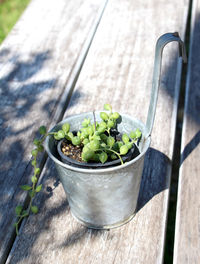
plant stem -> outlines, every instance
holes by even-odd
[[[95,130],[96,132],[96,122],[95,111],[93,111],[94,122]]]
[[[118,156],[121,162],[121,165],[125,164],[124,163],[119,153],[111,149],[107,149],[112,152]]]

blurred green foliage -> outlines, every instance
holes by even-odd
[[[0,0],[0,43],[1,43],[10,31],[15,24],[26,7],[30,1],[31,0]]]

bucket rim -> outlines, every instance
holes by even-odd
[[[45,138],[44,146],[47,153],[50,158],[58,165],[69,170],[83,173],[88,174],[88,173],[99,174],[103,174],[107,172],[112,172],[121,170],[128,167],[132,165],[142,158],[146,153],[150,145],[151,141],[151,136],[149,135],[146,136],[146,128],[143,122],[126,114],[120,114],[120,115],[140,124],[143,128],[142,135],[143,133],[144,140],[146,143],[144,148],[142,152],[135,158],[121,165],[106,168],[102,169],[90,168],[80,168],[72,166],[68,164],[66,164],[59,160],[52,154],[50,149],[49,146],[50,137],[52,137],[52,135],[48,135],[46,139]],[[83,117],[83,119],[85,115],[93,115],[93,112],[89,111],[91,112],[86,112],[79,114],[72,115],[68,116],[64,119],[51,128],[49,132],[54,132],[56,131],[56,127],[60,126],[66,122],[69,122],[69,120],[74,118]],[[95,111],[95,113],[99,113],[102,111]]]

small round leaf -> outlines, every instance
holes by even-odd
[[[70,124],[68,123],[66,123],[62,125],[62,129],[66,135],[69,131],[70,129]]]
[[[110,120],[109,120],[107,125],[108,125],[109,128],[113,128],[115,125],[114,121]]]
[[[115,119],[116,121],[120,116],[118,112],[114,112],[111,117]]]
[[[104,110],[111,111],[112,111],[112,106],[109,104],[104,104]]]
[[[90,148],[94,151],[98,150],[100,146],[99,140],[92,140],[90,143]]]
[[[21,189],[27,191],[31,190],[33,188],[31,186],[27,185],[24,185],[20,186]]]
[[[116,160],[117,159],[117,155],[113,153],[112,155],[111,153],[111,158],[112,160]]]
[[[31,180],[33,183],[37,183],[37,177],[36,176],[32,176]]]
[[[108,158],[108,156],[106,152],[101,152],[99,155],[99,160],[102,161],[100,162],[104,164],[107,160]]]
[[[41,126],[39,129],[39,133],[42,135],[45,135],[46,133],[46,127],[45,126]]]
[[[35,168],[34,173],[35,171],[35,175],[41,174],[40,173],[40,168]]]
[[[36,139],[35,138],[33,142],[35,146],[39,146],[40,144],[40,140]]]
[[[82,160],[87,162],[88,161],[92,159],[94,155],[94,151],[90,150],[86,150],[88,151],[82,152],[81,158],[82,156]]]
[[[122,137],[122,139],[125,144],[129,142],[129,138],[127,134],[123,134]]]
[[[41,184],[37,186],[35,190],[36,192],[40,192],[42,188],[42,184]]]
[[[23,209],[24,208],[20,205],[18,205],[15,209],[16,214],[18,217],[21,213]]]
[[[78,136],[74,136],[76,137],[73,137],[72,142],[72,144],[76,146],[79,145],[80,145],[81,141],[79,137]]]
[[[63,139],[65,136],[65,134],[63,130],[59,130],[57,133],[57,137],[60,139]]]
[[[31,211],[35,214],[39,213],[38,212],[38,207],[36,206],[31,206]]]
[[[114,145],[115,141],[115,139],[111,136],[110,135],[107,139],[107,145],[111,147]]]
[[[101,119],[105,121],[107,121],[109,117],[108,116],[105,112],[101,112],[100,115]]]
[[[37,163],[35,159],[33,160],[32,160],[31,164],[33,165],[31,166],[36,166],[36,162]]]
[[[120,147],[120,154],[122,155],[126,155],[128,151],[128,147],[125,145],[124,145]]]
[[[37,156],[38,152],[38,150],[37,149],[33,149],[31,152],[32,156],[35,157]]]
[[[142,133],[141,132],[139,129],[136,129],[135,134],[137,139],[139,139],[140,138]]]

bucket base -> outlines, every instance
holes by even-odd
[[[132,220],[132,219],[135,215],[136,213],[134,212],[131,216],[124,220],[120,222],[114,223],[116,224],[107,225],[99,226],[92,224],[88,222],[82,221],[81,219],[74,215],[72,211],[70,209],[71,214],[75,220],[76,220],[83,225],[87,227],[92,229],[103,230],[116,228],[121,226],[127,223]]]

